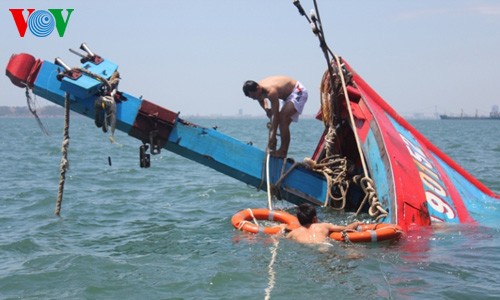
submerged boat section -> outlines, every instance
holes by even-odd
[[[472,216],[484,209],[484,202],[500,200],[500,196],[491,191],[437,148],[392,109],[343,59],[341,66],[333,61],[322,82],[323,95],[328,95],[318,116],[318,126],[325,126],[324,133],[309,162],[297,162],[290,158],[283,159],[271,157],[269,165],[270,174],[269,179],[275,197],[296,204],[307,202],[316,205],[327,205],[339,211],[370,215],[377,222],[398,224],[404,231],[437,223],[475,223],[489,225],[487,220],[478,220]],[[14,55],[10,59],[6,72],[12,83],[61,106],[69,99],[71,110],[95,120],[96,125],[106,131],[120,130],[139,140],[140,167],[150,167],[150,155],[158,154],[164,149],[204,165],[260,190],[266,190],[266,151],[228,136],[212,128],[203,127],[181,118],[179,114],[145,99],[118,90],[119,77],[118,65],[95,54],[82,44],[82,49],[86,49],[87,55],[82,55],[81,66],[72,69],[58,58],[54,63],[37,59],[26,53]],[[339,78],[348,78],[341,90]],[[327,165],[328,170],[316,168]]]

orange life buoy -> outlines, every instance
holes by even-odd
[[[402,228],[400,226],[393,224],[381,223],[376,224],[369,224],[361,225],[354,231],[350,232],[346,231],[340,232],[333,232],[330,234],[330,238],[338,241],[363,242],[374,242],[392,240],[400,238],[403,232]]]
[[[267,220],[274,221],[287,224],[289,229],[299,228],[300,224],[296,216],[290,214],[284,211],[276,211],[262,208],[258,208],[250,209],[250,208],[238,212],[232,217],[231,221],[234,227],[240,230],[249,232],[253,233],[257,233],[261,232],[267,234],[276,234],[282,231],[282,226],[276,226],[270,227],[260,226],[250,221],[254,219],[261,220]]]

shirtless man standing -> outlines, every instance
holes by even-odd
[[[309,204],[302,204],[297,207],[297,217],[301,226],[298,228],[292,230],[285,236],[287,237],[301,243],[312,244],[316,244],[324,242],[329,236],[331,232],[354,231],[358,225],[364,224],[361,222],[354,222],[346,226],[341,226],[328,223],[318,223],[315,207]]]
[[[285,158],[287,154],[290,142],[290,133],[289,126],[292,121],[297,122],[299,116],[302,112],[308,97],[308,93],[304,86],[295,79],[285,76],[270,76],[258,82],[250,80],[246,81],[243,86],[243,91],[246,96],[258,101],[260,105],[265,111],[268,117],[271,118],[271,124],[269,142],[269,148],[273,156]],[[278,126],[281,134],[281,141],[280,148],[276,151],[277,140],[276,138]],[[280,105],[279,100],[285,101],[280,111]],[[267,104],[266,99],[270,101],[270,106]]]

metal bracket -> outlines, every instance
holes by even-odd
[[[144,156],[140,157],[146,159],[145,153],[149,148],[150,154],[155,155],[160,153],[163,146],[167,141],[170,133],[175,125],[178,114],[161,107],[146,100],[142,100],[141,106],[135,120],[132,129],[128,134],[141,140],[144,145],[149,144],[149,147],[144,148]]]
[[[158,130],[153,130],[149,132],[149,142],[151,147],[150,152],[151,154],[155,155],[160,154],[161,150],[161,143],[160,138],[158,132]]]
[[[149,148],[148,145],[144,144],[139,148],[140,158],[140,167],[143,168],[149,168],[150,166],[150,154],[146,154],[146,152],[148,149]]]
[[[58,73],[56,77],[60,82],[64,77],[67,77],[73,80],[76,80],[82,76],[82,72],[78,70],[70,68],[68,65],[63,62],[61,58],[56,58],[55,60],[55,64],[63,68],[65,70],[64,71]]]
[[[80,47],[80,49],[86,52],[87,54],[86,56],[81,59],[81,63],[91,62],[96,65],[100,64],[103,60],[100,56],[94,53],[90,49],[85,43],[82,43]]]

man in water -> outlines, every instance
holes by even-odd
[[[304,86],[295,79],[285,76],[270,76],[258,82],[250,80],[246,81],[243,86],[243,91],[246,96],[258,101],[260,105],[265,111],[267,115],[271,120],[270,134],[268,146],[273,156],[285,158],[287,154],[290,142],[290,132],[289,127],[292,121],[297,122],[299,116],[302,112],[308,97],[308,93]],[[281,138],[280,148],[276,151],[277,140],[276,138],[278,126],[279,127]],[[280,111],[280,99],[284,102]],[[270,101],[270,107],[266,100]]]
[[[318,223],[318,221],[315,207],[306,203],[307,204],[302,204],[297,207],[297,217],[301,226],[290,231],[286,236],[286,237],[301,243],[314,244],[323,243],[329,236],[331,232],[354,231],[358,225],[364,224],[361,222],[354,222],[346,226],[341,226],[328,223]]]

